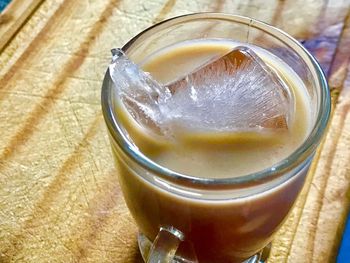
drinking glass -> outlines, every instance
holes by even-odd
[[[126,203],[139,229],[139,247],[145,262],[263,262],[266,258],[268,247],[274,235],[284,222],[303,185],[308,170],[316,149],[325,130],[330,114],[330,94],[324,74],[314,57],[293,38],[281,30],[262,22],[247,17],[218,13],[198,13],[177,17],[164,21],[145,30],[129,41],[122,49],[131,60],[140,64],[153,54],[166,47],[185,41],[201,39],[227,39],[255,45],[268,51],[286,63],[293,69],[305,86],[310,100],[311,122],[309,133],[303,143],[287,157],[270,167],[255,173],[237,177],[219,179],[194,177],[190,174],[182,174],[171,170],[153,161],[138,149],[116,111],[117,95],[108,71],[105,76],[102,89],[102,110],[108,130],[113,154],[116,160],[119,179]]]

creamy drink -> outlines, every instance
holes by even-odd
[[[268,258],[269,244],[289,213],[303,185],[309,167],[327,125],[330,114],[330,94],[326,79],[318,63],[299,42],[281,30],[252,18],[220,13],[198,13],[176,17],[149,27],[126,43],[122,48],[112,50],[113,57],[103,82],[101,102],[114,156],[117,164],[118,175],[124,198],[139,230],[138,243],[144,261],[148,263],[262,263]]]
[[[236,197],[227,191],[225,184],[216,186],[215,197],[183,186],[180,190],[173,187],[171,183],[151,176],[147,180],[138,175],[147,172],[135,166],[136,165],[113,144],[113,151],[116,157],[120,181],[126,202],[142,233],[151,241],[155,239],[160,228],[170,226],[184,233],[185,241],[180,243],[177,255],[181,258],[189,254],[199,262],[210,263],[241,262],[258,252],[271,241],[273,234],[283,223],[301,188],[310,162],[306,161],[292,176],[282,172],[277,175],[284,179],[274,181],[273,186],[262,185],[257,191],[254,180],[237,192]],[[276,75],[283,80],[293,97],[293,104],[289,110],[293,111],[293,117],[289,120],[287,129],[274,129],[226,131],[201,130],[189,131],[182,127],[178,137],[169,138],[157,132],[157,127],[146,128],[136,122],[121,103],[116,103],[115,109],[116,115],[134,145],[147,157],[154,162],[175,172],[197,178],[220,179],[239,177],[258,172],[271,167],[287,157],[301,145],[310,132],[312,120],[309,95],[305,86],[296,73],[285,62],[263,49],[249,44],[249,49],[253,50]],[[170,83],[195,70],[211,57],[223,56],[235,47],[245,44],[226,40],[207,40],[187,41],[170,46],[150,55],[139,64],[143,70],[150,73],[154,79],[163,84]],[[163,184],[165,188],[157,187],[156,183]],[[197,187],[206,190],[206,185]]]
[[[190,132],[183,130],[181,138],[170,140],[155,136],[135,123],[133,119],[127,116],[122,118],[129,122],[128,131],[136,145],[150,158],[161,165],[178,172],[198,177],[221,178],[237,177],[262,170],[275,164],[292,153],[304,140],[310,127],[311,110],[306,88],[291,68],[280,60],[263,50],[256,47],[251,46],[267,65],[273,68],[285,82],[291,90],[295,99],[295,108],[294,115],[288,130],[263,132],[208,132],[202,131]],[[239,44],[231,41],[203,40],[182,43],[162,50],[142,62],[142,68],[149,73],[158,81],[162,83],[169,83],[196,68],[209,58],[218,55],[223,55]],[[123,115],[122,109],[118,111]]]

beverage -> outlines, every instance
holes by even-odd
[[[326,82],[318,65],[308,53],[293,39],[272,27],[248,18],[221,14],[195,14],[169,20],[147,30],[130,41],[123,49],[132,60],[164,86],[157,84],[122,55],[119,61],[114,58],[104,81],[102,95],[102,107],[111,139],[112,149],[117,165],[120,184],[127,204],[140,230],[139,246],[145,260],[149,262],[168,262],[173,259],[183,262],[242,262],[248,259],[255,262],[253,257],[271,242],[274,234],[281,226],[301,189],[314,152],[328,120],[330,103]],[[232,53],[234,65],[246,49],[251,59],[246,74],[239,77],[251,86],[235,97],[242,89],[235,86],[236,78],[227,86],[224,81],[197,87],[192,91],[192,83],[199,84],[204,78],[221,75],[207,71],[206,63],[214,57],[225,56],[231,50],[240,50]],[[266,107],[277,111],[277,119],[273,114],[266,119],[255,116],[266,117]],[[251,73],[267,73],[269,78],[255,78]],[[230,119],[235,114],[234,122],[239,125],[228,126]],[[225,99],[215,101],[216,93]],[[152,247],[148,256],[145,243],[149,248],[153,241]],[[244,116],[252,117],[247,124]],[[284,103],[286,107],[279,107],[278,102]],[[254,96],[244,95],[253,92]],[[257,96],[261,90],[262,98]],[[211,95],[211,88],[216,90]],[[232,106],[231,99],[236,99]]]
[[[293,91],[295,98],[295,108],[294,119],[288,131],[264,134],[243,132],[226,132],[222,133],[214,132],[198,132],[192,133],[183,131],[182,138],[172,141],[159,137],[155,137],[136,123],[120,104],[117,111],[124,116],[120,119],[124,119],[128,132],[139,149],[154,161],[177,172],[205,178],[225,178],[236,177],[259,171],[269,167],[291,154],[305,139],[310,128],[310,99],[307,94],[306,88],[298,77],[290,67],[262,49],[254,47],[254,49],[265,62],[275,69]],[[223,55],[239,44],[233,41],[215,40],[199,40],[201,41],[184,42],[160,51],[142,62],[142,68],[151,74],[154,78],[162,83],[168,83],[191,71],[196,68],[209,58],[218,54]]]
[[[188,241],[192,243],[199,262],[241,262],[256,253],[270,241],[272,235],[281,224],[289,211],[302,185],[306,169],[301,170],[298,175],[276,188],[253,196],[231,200],[220,200],[210,201],[187,198],[160,190],[131,172],[123,162],[119,162],[120,180],[127,204],[141,230],[152,241],[157,234],[160,226],[170,225],[184,233]],[[132,140],[143,153],[156,162],[177,172],[203,178],[230,178],[252,173],[268,168],[287,156],[301,144],[306,137],[310,122],[309,105],[306,89],[293,71],[281,61],[275,61],[272,55],[255,47],[256,51],[269,64],[277,70],[295,94],[296,108],[294,120],[289,130],[269,134],[249,133],[223,133],[191,134],[186,137],[186,130],[182,138],[174,141],[154,136],[138,125],[124,109],[122,104],[118,104],[119,118],[124,120],[124,124]],[[182,43],[160,51],[142,63],[142,68],[163,83],[168,83],[185,73],[190,72],[208,58],[216,54],[225,54],[238,43],[227,41],[202,40]]]

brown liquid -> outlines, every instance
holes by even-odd
[[[126,202],[141,231],[152,241],[161,226],[172,226],[184,232],[187,242],[181,245],[180,251],[188,250],[192,245],[199,262],[241,262],[256,253],[270,242],[273,234],[279,228],[295,200],[303,183],[308,167],[308,163],[292,178],[273,188],[244,198],[211,200],[209,196],[189,197],[163,190],[137,175],[147,173],[143,169],[139,168],[114,145],[113,148],[118,164],[120,180]],[[138,127],[122,109],[117,109],[120,119],[134,142],[145,155],[162,165],[175,171],[198,177],[217,178],[235,177],[258,171],[273,165],[288,155],[301,144],[307,134],[309,117],[306,113],[307,101],[301,87],[297,86],[289,76],[284,76],[286,82],[292,85],[296,99],[296,113],[294,121],[289,131],[262,135],[244,133],[236,134],[198,134],[185,137],[181,141],[171,142],[157,138]],[[226,45],[212,45],[206,44],[178,47],[150,59],[143,64],[144,69],[150,72],[156,79],[165,83],[177,78],[192,69],[207,57],[219,53],[225,53],[230,48]],[[261,188],[272,188],[265,184]],[[242,194],[247,195],[243,190]]]

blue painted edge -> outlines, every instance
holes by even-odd
[[[0,12],[9,4],[11,0],[0,0]]]
[[[350,218],[348,214],[348,217],[345,229],[343,235],[341,245],[338,254],[336,263],[346,263],[350,262]]]

